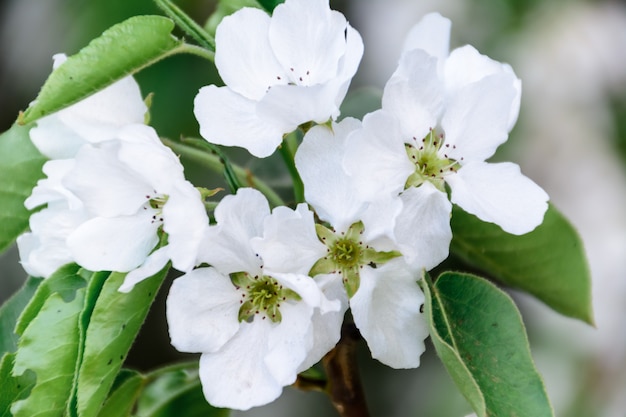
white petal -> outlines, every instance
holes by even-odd
[[[201,88],[194,101],[194,113],[200,125],[200,132],[203,138],[212,143],[228,146],[237,146],[245,148],[253,155],[262,158],[271,155],[282,141],[282,135],[294,129],[278,115],[267,115],[262,119],[257,113],[257,102],[246,98],[236,93],[227,87],[216,87],[211,85]]]
[[[222,275],[212,268],[199,268],[174,280],[171,286],[166,302],[166,312],[170,338],[173,346],[181,352],[216,352],[230,339],[235,335],[239,328],[238,316],[240,295],[228,277]]]
[[[403,53],[416,49],[420,49],[437,58],[440,62],[444,62],[449,53],[451,21],[443,17],[438,13],[429,13],[422,18],[416,25],[411,28],[404,42]]]
[[[300,125],[310,121],[314,121],[321,124],[336,118],[339,114],[338,98],[341,94],[346,95],[342,84],[335,82],[310,86],[286,85],[273,86],[260,101],[257,108],[258,116],[264,120],[279,117],[285,128],[283,134],[294,130]]]
[[[191,183],[184,181],[169,192],[169,198],[163,208],[163,216],[164,220],[163,229],[168,235],[169,256],[174,267],[180,271],[189,272],[197,263],[199,248],[209,223],[207,214],[199,192]]]
[[[548,206],[547,202],[549,198],[543,189],[521,173],[518,165],[511,163],[499,163],[495,164],[481,163],[473,163],[463,166],[455,175],[451,175],[446,179],[452,190],[451,198],[453,203],[457,204],[466,211],[475,215],[483,221],[495,223],[508,233],[520,235],[531,231],[543,221],[543,217]]]
[[[240,188],[236,195],[225,196],[215,210],[215,215],[217,226],[209,227],[205,233],[205,237],[199,253],[199,261],[208,263],[214,266],[222,273],[227,274],[244,271],[251,273],[260,270],[261,260],[256,254],[250,244],[252,238],[262,236],[264,218],[270,214],[269,204],[263,195],[256,190],[249,188]]]
[[[83,205],[76,195],[66,188],[63,184],[63,179],[73,168],[75,163],[75,159],[60,159],[47,161],[43,166],[42,170],[47,177],[38,181],[31,194],[24,202],[25,207],[31,210],[36,207],[55,201],[63,201],[71,209],[80,209]]]
[[[158,222],[152,223],[151,213],[147,211],[141,211],[137,215],[111,218],[98,217],[87,221],[79,226],[73,233],[68,236],[67,243],[77,263],[86,268],[93,271],[111,271],[126,272],[134,269],[143,263],[148,255],[158,242],[157,230]]]
[[[335,82],[342,86],[337,90],[339,92],[336,98],[336,105],[339,107],[344,99],[351,81],[352,77],[356,74],[363,55],[364,49],[363,41],[360,35],[353,27],[348,24],[346,31],[346,52],[340,61],[339,68],[337,76],[329,81],[329,83]]]
[[[124,126],[131,124],[143,124],[147,109],[140,92],[138,84],[132,77],[127,77],[69,107],[58,112],[58,117],[69,127],[88,142],[93,143],[114,139],[119,129]]]
[[[153,190],[166,195],[173,184],[184,181],[183,167],[178,158],[171,149],[161,143],[157,133],[152,127],[134,124],[128,126],[121,130],[118,136],[121,142],[117,156],[120,161],[137,173],[137,176],[150,185]]]
[[[337,75],[339,60],[346,52],[346,41],[345,32],[347,24],[345,18],[341,13],[330,10],[328,0],[291,0],[277,6],[274,10],[270,25],[269,37],[271,45],[280,63],[289,73],[291,81],[297,84],[306,86],[324,83]]]
[[[118,291],[125,293],[130,292],[136,284],[154,275],[163,269],[169,261],[168,251],[169,247],[167,245],[160,248],[148,255],[142,265],[128,273]]]
[[[32,233],[27,233],[20,236],[17,241],[21,262],[25,270],[32,276],[48,277],[60,267],[68,263],[74,262],[74,258],[66,243],[66,238],[81,224],[89,218],[83,209],[71,210],[64,201],[56,201],[51,203],[45,208],[31,215],[29,222]]]
[[[359,289],[350,301],[351,310],[356,324],[369,347],[372,357],[393,368],[414,368],[419,366],[421,353],[425,350],[424,340],[428,335],[428,328],[425,317],[420,313],[420,307],[424,301],[424,296],[417,283],[417,278],[400,259],[395,259],[378,268],[374,269],[367,266],[362,269]]]
[[[363,240],[369,245],[380,251],[398,250],[395,244],[389,245],[388,240],[395,239],[395,231],[396,219],[402,209],[402,200],[397,196],[394,197],[382,198],[370,203],[365,211],[361,216],[364,225]]]
[[[437,60],[421,50],[413,50],[403,55],[398,68],[385,87],[382,100],[382,108],[395,116],[400,122],[402,126],[402,132],[405,142],[413,136],[419,141],[426,136],[431,128],[435,128],[443,107],[443,94],[442,85],[437,75]]]
[[[362,126],[357,119],[347,118],[338,123],[333,123],[332,130],[325,126],[316,126],[309,130],[305,136],[295,155],[296,166],[304,184],[306,201],[314,207],[320,219],[327,221],[338,231],[345,231],[350,225],[359,220],[360,213],[364,211],[366,203],[353,183],[353,178],[346,173],[342,166],[348,134]]]
[[[229,88],[248,99],[259,100],[266,92],[269,86],[288,83],[288,77],[274,55],[269,42],[270,18],[265,12],[255,8],[244,8],[231,15],[224,18],[217,29],[215,38],[216,46],[215,63],[222,79]]]
[[[44,245],[36,234],[32,233],[24,233],[18,237],[16,241],[18,248],[20,259],[20,263],[24,269],[30,276],[37,277],[48,278],[63,265],[74,262],[72,255],[68,248],[60,242],[50,242]]]
[[[76,154],[81,146],[87,142],[83,139],[79,134],[72,130],[64,123],[59,118],[57,113],[37,120],[37,125],[30,130],[29,134],[32,142],[37,149],[45,156],[51,159],[58,159],[73,158]]]
[[[256,320],[251,323],[241,322],[240,329],[235,335],[221,350],[214,353],[204,353],[200,359],[200,377],[205,397],[210,404],[217,407],[245,410],[257,406],[269,403],[277,398],[282,393],[282,385],[277,382],[264,363],[264,358],[268,351],[267,338],[273,324],[267,320]]]
[[[511,68],[507,65],[494,60],[485,55],[481,54],[471,45],[466,45],[452,51],[445,64],[445,72],[444,77],[448,93],[452,95],[462,88],[472,83],[479,81],[487,76],[508,73],[513,75]]]
[[[455,149],[445,149],[448,155],[462,164],[472,161],[483,161],[493,155],[498,146],[507,140],[510,114],[516,95],[514,78],[509,74],[502,73],[488,76],[478,81],[461,88],[450,100],[441,124],[445,132],[446,143]]]
[[[363,121],[363,127],[351,133],[347,139],[345,155],[343,165],[347,172],[354,177],[355,184],[364,199],[374,200],[389,195],[394,196],[403,190],[407,179],[415,168],[407,156],[404,140],[398,121],[392,116],[386,112],[380,110],[366,115]]]
[[[326,246],[320,242],[316,234],[313,214],[308,208],[306,204],[299,204],[296,210],[281,206],[274,209],[271,215],[265,218],[264,227],[264,233],[262,238],[253,238],[251,242],[252,247],[263,259],[265,268],[277,272],[287,272],[307,275],[314,263],[326,255]]]
[[[342,283],[336,274],[329,274],[316,276],[315,280],[318,286],[329,300],[336,300],[340,303],[340,307],[338,311],[329,311],[322,313],[319,309],[315,309],[311,321],[313,336],[313,346],[310,347],[306,357],[299,367],[298,372],[306,370],[316,363],[337,344],[340,338],[341,328],[345,313],[348,307],[348,298]]]
[[[515,90],[515,96],[512,103],[508,117],[507,132],[511,130],[517,119],[519,113],[521,98],[521,80],[518,79],[510,65],[501,63],[479,53],[476,49],[469,45],[453,50],[445,65],[445,75],[446,89],[449,95],[452,96],[465,86],[491,75],[505,74],[510,76]]]
[[[439,191],[431,183],[427,182],[418,187],[412,187],[404,191],[400,197],[404,206],[396,221],[395,235],[402,252],[405,256],[407,261],[417,272],[423,268],[429,270],[447,258],[452,235],[450,224],[451,205],[445,193]]]
[[[109,143],[98,148],[89,145],[83,146],[76,156],[76,162],[74,168],[64,178],[63,184],[78,197],[89,211],[97,215],[108,217],[124,215],[131,215],[137,212],[149,199],[148,195],[154,193],[153,188],[136,172],[118,159],[117,154],[118,147],[113,143]]]
[[[268,352],[264,359],[264,363],[278,383],[282,385],[288,385],[293,383],[297,376],[297,371],[307,355],[307,351],[313,346],[313,329],[311,325],[312,307],[303,302],[297,302],[293,304],[283,303],[280,308],[282,318],[279,324],[273,326],[268,336]]]
[[[322,313],[334,311],[339,311],[341,307],[340,302],[336,300],[328,300],[317,284],[317,281],[306,275],[299,274],[279,273],[272,271],[265,271],[269,274],[285,287],[291,289],[299,295],[304,303],[312,307],[319,308]]]

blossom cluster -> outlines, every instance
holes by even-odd
[[[376,360],[395,368],[417,368],[429,330],[421,308],[425,300],[419,282],[422,271],[431,269],[447,258],[452,235],[450,220],[453,203],[512,234],[524,234],[539,225],[547,208],[547,194],[511,163],[485,163],[507,138],[520,110],[521,83],[509,66],[490,59],[468,45],[449,52],[450,21],[437,14],[426,15],[409,33],[396,70],[384,87],[382,108],[360,119],[341,118],[339,109],[363,54],[363,41],[341,13],[331,10],[327,0],[286,0],[270,14],[246,7],[223,19],[216,32],[215,63],[225,86],[204,86],[196,96],[194,110],[203,138],[214,144],[243,147],[256,157],[270,156],[281,144],[285,135],[299,128],[305,134],[294,157],[306,200],[295,207],[271,207],[260,191],[244,187],[220,200],[209,223],[203,194],[186,180],[178,158],[143,121],[147,110],[135,81],[129,77],[86,99],[39,121],[30,138],[50,160],[43,166],[47,178],[40,181],[26,201],[27,208],[47,206],[30,217],[30,231],[17,239],[23,266],[31,275],[46,277],[66,263],[75,262],[88,269],[128,272],[120,291],[129,291],[139,282],[170,264],[185,274],[174,280],[166,303],[171,342],[179,351],[200,353],[200,376],[207,401],[216,406],[244,409],[268,403],[336,345],[347,309]]]

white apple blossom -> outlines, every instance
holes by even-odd
[[[363,44],[360,35],[347,22],[342,14],[329,8],[329,0],[287,0],[275,8],[271,17],[261,10],[253,8],[244,8],[223,19],[216,31],[216,45],[215,64],[226,86],[222,87],[211,85],[202,88],[196,98],[194,112],[200,125],[200,133],[209,142],[223,145],[243,147],[257,157],[268,157],[280,145],[283,135],[308,122],[324,123],[338,116],[340,107],[363,53]]]
[[[29,220],[30,230],[17,238],[17,242],[21,263],[26,272],[31,276],[47,278],[63,265],[74,262],[74,258],[66,243],[67,237],[81,224],[88,219],[88,215],[79,199],[62,185],[62,179],[73,167],[75,162],[71,159],[65,160],[54,160],[46,162],[42,168],[47,177],[39,181],[37,185],[25,202],[26,209],[33,209],[44,204],[48,204],[46,208],[32,214]]]
[[[238,409],[246,409],[271,402],[280,395],[283,387],[294,382],[298,373],[309,368],[337,343],[346,306],[336,282],[325,280],[315,280],[305,273],[325,249],[315,235],[312,214],[304,204],[293,210],[280,206],[271,214],[266,199],[257,190],[242,188],[233,196],[226,196],[215,209],[216,224],[207,230],[200,259],[213,266],[197,269],[175,280],[167,300],[167,316],[171,340],[174,347],[183,352],[200,352],[200,376],[205,397],[212,405]],[[287,227],[302,233],[295,236],[276,235],[282,222],[289,223]],[[295,252],[290,250],[291,238],[300,241]]]
[[[64,179],[64,185],[78,197],[92,217],[77,228],[67,239],[67,243],[77,263],[91,270],[110,270],[129,273],[119,291],[130,291],[135,284],[159,271],[170,259],[175,269],[187,272],[195,266],[197,255],[204,230],[208,225],[208,218],[199,192],[184,177],[183,168],[175,154],[161,143],[155,131],[151,127],[136,124],[125,127],[118,134],[118,140],[83,146],[77,154],[74,167]],[[152,252],[159,242],[158,231],[161,227],[168,236],[168,244]]]
[[[433,234],[437,230],[427,227],[433,220],[429,212],[415,212],[415,218],[402,223],[394,221],[402,207],[400,200],[386,200],[385,204],[372,204],[367,202],[354,186],[353,178],[347,175],[341,166],[344,155],[352,150],[346,147],[346,140],[350,133],[361,127],[359,120],[348,118],[331,126],[316,126],[309,130],[295,156],[296,165],[304,183],[306,200],[314,207],[320,219],[329,223],[333,230],[317,225],[318,234],[327,247],[326,253],[313,267],[311,274],[343,282],[347,295],[355,324],[368,344],[373,357],[394,368],[411,368],[419,366],[421,353],[425,351],[424,340],[428,335],[428,327],[420,308],[424,301],[424,296],[417,282],[423,268],[432,268],[446,258],[451,237],[449,229]],[[412,242],[422,250],[409,252],[406,256],[401,256],[402,245],[398,244],[396,237],[406,227],[413,228]],[[449,205],[447,198],[436,193],[430,199],[424,196],[424,201],[439,205]],[[434,216],[447,216],[444,210],[434,212]]]
[[[451,191],[451,201],[484,221],[496,223],[508,233],[521,234],[529,232],[541,223],[547,207],[548,196],[539,186],[521,174],[518,166],[512,163],[489,163],[485,162],[506,139],[517,118],[520,104],[521,83],[509,65],[499,63],[481,54],[469,45],[448,52],[450,21],[437,14],[429,14],[411,31],[397,69],[385,86],[381,110],[365,116],[361,130],[352,134],[348,141],[351,151],[344,160],[344,167],[355,177],[359,190],[373,199],[384,195],[394,197],[400,194],[405,203],[401,217],[410,218],[424,203],[422,199],[409,197],[407,193],[446,193],[446,183]],[[433,223],[431,227],[441,229],[448,227],[447,223]]]
[[[184,177],[182,165],[172,151],[163,145],[152,128],[141,124],[125,126],[118,132],[115,140],[83,145],[73,159],[48,161],[43,167],[49,178],[41,181],[26,202],[28,209],[47,204],[46,208],[31,217],[31,232],[20,237],[20,251],[25,269],[46,277],[64,263],[74,262],[92,271],[107,270],[129,273],[119,291],[130,291],[136,283],[156,273],[170,261],[174,267],[182,271],[189,271],[195,266],[200,243],[208,224],[208,218],[199,192]],[[167,244],[155,250],[160,240],[159,229],[168,234]],[[38,258],[50,261],[44,267],[34,268]]]
[[[133,77],[127,77],[82,100],[51,115],[39,119],[36,126],[30,132],[31,140],[41,153],[51,159],[73,158],[81,146],[86,143],[96,143],[113,139],[117,136],[117,132],[124,126],[143,123],[148,109],[142,98],[139,87]],[[53,56],[55,69],[59,68],[67,59],[64,54],[58,54]]]

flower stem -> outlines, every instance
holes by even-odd
[[[189,16],[177,6],[168,0],[155,0],[156,5],[182,29],[189,35],[196,40],[197,43],[210,51],[215,51],[215,39],[209,34]]]
[[[286,135],[281,146],[279,148],[281,154],[289,172],[292,178],[295,202],[300,203],[305,201],[304,194],[304,185],[296,167],[294,158],[298,147],[298,130]]]
[[[353,323],[343,323],[341,334],[341,338],[336,347],[327,354],[322,360],[328,379],[328,384],[326,388],[333,404],[341,417],[368,417],[369,413],[365,399],[356,360],[355,350],[357,341],[360,340],[360,335],[356,327]]]
[[[215,172],[222,174],[226,170],[218,155],[207,152],[181,142],[161,137],[161,141],[175,152],[180,155],[195,161]],[[280,196],[268,185],[264,182],[251,174],[250,171],[231,163],[234,172],[239,182],[247,186],[255,188],[265,195],[272,206],[276,206],[285,205]]]

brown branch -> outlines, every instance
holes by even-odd
[[[328,377],[328,384],[326,389],[330,397],[333,404],[339,413],[341,417],[369,417],[369,413],[367,407],[356,360],[355,350],[357,341],[360,340],[360,335],[357,329],[353,323],[345,323],[342,327],[341,338],[336,347],[332,350],[323,358],[322,362]]]

